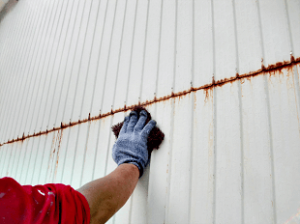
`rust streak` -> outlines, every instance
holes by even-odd
[[[290,61],[277,62],[276,64],[269,65],[266,67],[262,64],[261,69],[247,73],[241,75],[237,73],[234,77],[227,78],[215,81],[213,76],[211,83],[198,87],[192,87],[188,90],[181,92],[176,93],[172,92],[171,94],[160,98],[154,97],[153,100],[142,102],[140,102],[137,104],[144,107],[174,98],[180,98],[184,96],[193,92],[196,92],[200,90],[204,90],[207,98],[209,93],[208,90],[225,85],[225,84],[234,82],[238,80],[245,79],[259,75],[262,75],[266,73],[273,74],[276,72],[282,72],[282,69],[291,69],[295,65],[300,64],[300,57],[295,59],[292,55]],[[124,105],[124,107],[115,110],[111,110],[110,112],[104,114],[100,114],[94,117],[88,116],[88,118],[68,123],[63,123],[58,127],[54,127],[53,129],[40,132],[25,136],[23,132],[23,137],[10,140],[0,145],[0,147],[4,145],[20,141],[24,141],[26,139],[50,133],[51,132],[61,130],[67,128],[90,121],[98,120],[112,115],[121,112],[125,112],[132,109],[137,105]]]
[[[59,159],[59,155],[61,143],[63,134],[63,129],[61,129],[60,136],[59,137],[59,141],[57,153],[57,157],[55,167],[54,181],[56,178],[57,172]]]

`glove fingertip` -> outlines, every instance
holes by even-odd
[[[152,129],[156,126],[156,122],[155,120],[151,120],[144,128],[142,132],[142,134],[145,138],[149,138],[148,137]]]
[[[147,112],[145,110],[141,110],[143,111],[140,111],[140,115],[146,116],[147,118]]]
[[[157,122],[154,120],[149,121],[154,124],[152,125],[155,126],[156,126]]]
[[[149,124],[147,128],[147,129],[149,132],[156,126],[157,122],[155,120],[151,120],[148,124]]]
[[[135,111],[131,111],[129,115],[129,116],[136,115],[137,115],[137,112]]]

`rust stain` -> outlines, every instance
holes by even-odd
[[[57,142],[60,137],[60,129],[57,133],[55,140],[55,141],[52,142],[52,145],[54,145],[53,152],[53,154],[55,154],[56,148],[56,144],[55,143]],[[53,140],[54,140],[54,139],[53,138]]]
[[[196,109],[197,105],[197,96],[198,95],[194,94],[194,109]]]
[[[291,73],[292,79],[294,91],[295,100],[296,102],[295,102],[297,106],[298,107],[300,106],[297,102],[297,95],[296,90],[295,79],[296,79],[297,81],[297,78],[300,82],[299,78],[299,74],[298,67],[297,65],[295,68],[295,74],[293,70]],[[297,107],[296,113],[297,113],[298,126],[300,127],[299,111],[299,107],[298,109]],[[300,133],[300,128],[298,128],[299,130],[299,135]],[[295,78],[293,77],[296,76]],[[299,81],[298,84],[299,86]],[[300,100],[299,98],[298,100]]]
[[[52,160],[53,155],[52,154],[54,154],[55,150],[55,146],[56,136],[54,133],[52,140],[52,144],[50,150],[50,159],[48,164],[47,171],[49,171],[51,162]],[[52,149],[52,148],[54,148],[53,152]],[[52,153],[51,152],[52,150]]]
[[[206,88],[208,89],[204,89],[205,99],[204,100],[206,104],[207,102],[210,98],[211,97],[213,96],[213,88]]]
[[[296,65],[297,77],[300,82],[299,77],[299,73],[298,68]],[[298,125],[300,122],[299,117],[298,110],[297,111]],[[299,135],[300,133],[300,128],[299,130]],[[299,85],[299,87],[300,87],[300,86]],[[299,209],[299,211],[300,211],[300,210]]]
[[[54,134],[53,136],[51,148],[51,151],[53,147],[53,154],[55,150],[55,144],[57,136],[57,135]],[[52,155],[51,154],[51,156],[52,156]]]
[[[294,94],[296,90],[294,88],[295,85],[293,75],[293,70],[288,69],[287,72],[286,77],[287,81],[286,85],[287,89],[294,89],[293,93],[294,91]],[[297,99],[296,97],[295,95],[295,99]]]
[[[88,126],[89,124],[88,129],[88,134],[87,138],[86,149],[85,149],[87,152],[88,146],[89,137],[90,133],[91,123],[90,121],[89,123]],[[90,114],[89,115],[90,117]],[[84,160],[84,162],[85,162],[85,161]]]
[[[56,164],[58,164],[59,157],[59,153],[62,139],[63,134],[63,130],[60,131],[59,140],[57,152],[57,159]]]
[[[57,172],[59,159],[59,155],[61,143],[63,135],[63,129],[61,129],[59,139],[59,141],[57,153],[57,157],[55,166],[54,181],[56,178]]]
[[[188,94],[199,91],[199,90],[203,90],[206,94],[208,90],[225,85],[225,84],[232,83],[238,80],[245,79],[245,78],[249,80],[255,76],[262,75],[266,73],[272,74],[279,71],[281,74],[283,69],[292,69],[293,66],[300,64],[300,57],[295,59],[292,55],[290,61],[277,62],[276,64],[269,65],[266,67],[262,64],[261,68],[258,70],[243,74],[236,73],[236,75],[232,77],[218,80],[216,82],[213,78],[211,83],[198,87],[192,87],[188,90],[183,91],[175,93],[173,92],[169,95],[160,98],[154,97],[153,100],[148,100],[144,102],[139,102],[138,105],[144,107],[157,103],[161,102],[166,101],[173,98],[179,98],[179,99]],[[102,114],[92,117],[90,115],[85,119],[67,123],[63,123],[58,127],[54,127],[50,130],[43,131],[26,136],[23,134],[22,138],[18,138],[10,140],[1,144],[0,145],[1,146],[19,141],[23,141],[28,138],[34,137],[50,133],[50,132],[57,131],[90,121],[98,120],[112,115],[121,112],[125,112],[134,108],[136,105],[124,105],[124,107],[115,110],[111,109],[111,111],[107,113]]]

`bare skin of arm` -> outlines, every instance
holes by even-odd
[[[105,223],[107,221],[124,205],[133,192],[139,178],[139,169],[134,165],[125,163],[117,167],[113,172],[106,176],[88,183],[76,191],[78,191],[85,196],[89,205],[90,209],[91,224]]]

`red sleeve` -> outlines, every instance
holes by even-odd
[[[24,224],[55,224],[59,223],[74,224],[89,224],[90,220],[90,211],[89,206],[84,196],[69,185],[57,184],[35,185],[37,186],[26,185],[22,186],[17,182],[14,179],[5,177],[5,178],[0,179],[0,223],[7,224],[21,223]]]

